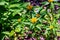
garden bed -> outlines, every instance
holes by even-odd
[[[60,30],[59,32],[60,28],[60,0],[8,0],[10,1],[6,0],[1,0],[0,3],[0,40],[60,40]]]

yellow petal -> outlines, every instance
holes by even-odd
[[[35,17],[36,18],[32,18],[31,21],[33,23],[37,22],[37,18]]]
[[[48,0],[48,2],[53,2],[53,0]]]

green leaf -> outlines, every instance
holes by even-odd
[[[13,36],[15,33],[13,29],[12,31],[11,31],[9,36]]]
[[[8,35],[11,34],[7,31],[1,33]]]
[[[14,40],[17,40],[17,37],[15,37]]]
[[[48,5],[50,3],[48,2],[42,2],[43,5]]]
[[[20,32],[21,30],[20,26],[19,26],[15,28],[15,32]]]
[[[20,6],[25,7],[31,3],[27,2],[25,3],[24,3]]]
[[[43,13],[47,10],[45,9],[43,9],[39,12],[42,13]]]
[[[38,26],[35,27],[40,30],[42,29]]]
[[[51,3],[51,9],[54,9],[54,5],[55,4]]]
[[[60,32],[57,32],[57,36],[60,36]]]
[[[5,5],[6,2],[4,1],[5,2],[0,2],[0,5]]]
[[[20,4],[12,4],[8,7],[11,8],[18,7],[19,9]]]
[[[28,22],[23,22],[23,24],[24,24],[27,25],[25,24],[29,25],[32,23]]]

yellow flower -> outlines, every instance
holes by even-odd
[[[18,19],[18,22],[21,22],[21,19]]]
[[[27,8],[29,10],[31,10],[33,6],[32,5],[28,5]]]
[[[31,19],[32,24],[33,23],[37,22],[37,18],[35,17]]]
[[[40,14],[36,14],[36,17],[40,17]]]
[[[53,29],[54,27],[52,25],[48,28]]]
[[[48,0],[48,2],[53,2],[53,0]]]

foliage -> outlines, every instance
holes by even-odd
[[[55,38],[57,36],[57,32],[55,32],[59,29],[60,21],[60,8],[59,10],[60,6],[59,3],[60,5],[60,3],[55,1],[47,1],[41,2],[42,6],[40,5],[35,5],[35,6],[31,4],[30,0],[29,2],[27,2],[23,0],[0,0],[0,39],[3,40],[5,39],[3,38],[7,38],[5,40],[7,39],[12,40],[18,40],[16,39],[27,40],[29,38],[30,39],[31,37],[32,40],[36,39],[34,40],[41,40],[41,36],[46,40],[50,40],[48,39],[52,40],[51,39],[55,40],[52,38]],[[27,39],[24,38],[28,37],[27,38]]]

